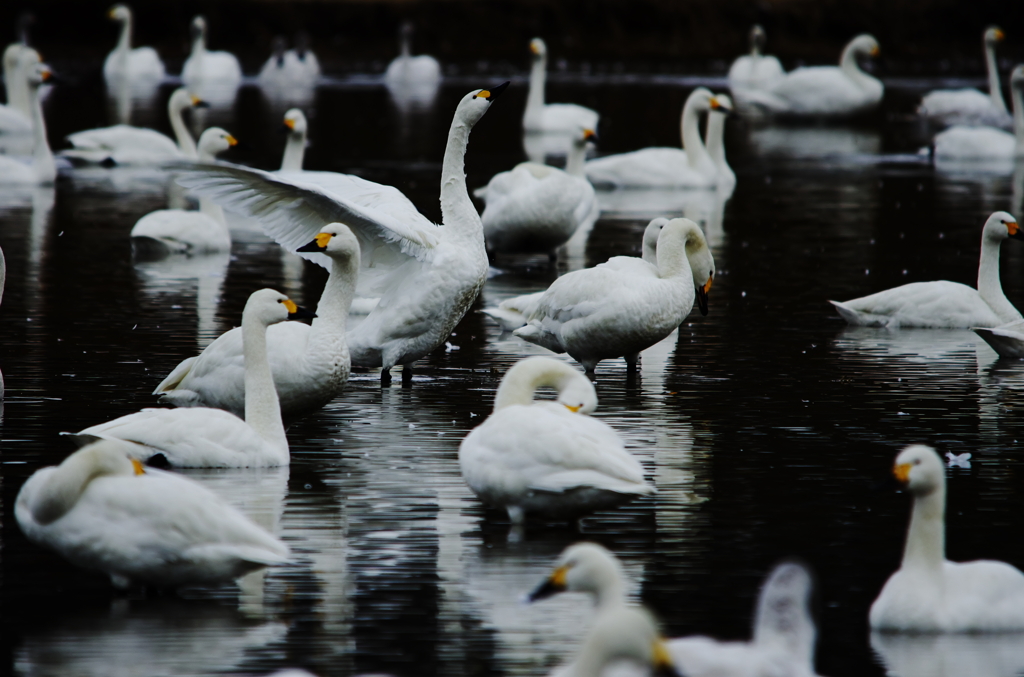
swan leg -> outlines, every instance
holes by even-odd
[[[635,371],[639,362],[640,357],[639,353],[632,353],[624,356],[629,371]]]
[[[403,386],[411,385],[413,376],[413,371],[411,363],[403,365],[402,374],[402,378]]]
[[[381,386],[389,386],[392,380],[389,367],[384,367],[381,371]]]

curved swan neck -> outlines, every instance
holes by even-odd
[[[855,43],[848,44],[842,54],[840,61],[840,68],[844,74],[852,80],[855,84],[864,89],[870,86],[876,79],[870,76],[860,69],[856,56],[857,47]]]
[[[33,157],[33,167],[40,182],[52,183],[57,174],[55,161],[50,147],[48,143],[45,124],[38,86],[30,86],[28,92],[30,108],[32,114],[34,150]]]
[[[688,165],[694,170],[702,171],[701,165],[710,161],[709,157],[700,136],[699,123],[700,110],[694,101],[688,100],[684,107],[681,122],[681,129],[683,146],[686,151]]]
[[[988,84],[991,102],[993,106],[998,110],[1005,113],[1008,112],[1001,90],[997,63],[995,53],[995,45],[985,41],[984,46]]]
[[[359,253],[357,250],[351,257],[332,257],[332,268],[316,309],[317,317],[313,320],[310,334],[308,354],[312,355],[320,343],[319,338],[327,339],[326,343],[332,343],[340,337],[344,341],[348,313],[354,296],[360,261]],[[319,355],[316,359],[322,359]]]
[[[546,55],[542,54],[535,57],[532,64],[529,82],[529,87],[526,108],[527,111],[540,111],[545,104],[546,68]]]
[[[120,58],[126,58],[131,48],[132,18],[129,13],[123,20],[119,39],[116,49]]]
[[[1016,140],[1018,157],[1024,150],[1024,81],[1019,80],[1011,85],[1011,96],[1013,108],[1013,119],[1014,133]]]
[[[243,351],[245,374],[244,378],[245,396],[245,421],[269,444],[279,449],[287,451],[288,445],[282,418],[279,401],[272,375],[267,352],[267,325],[254,315],[243,311],[242,326]]]
[[[49,475],[33,496],[30,510],[36,522],[45,525],[57,520],[69,511],[78,501],[91,481],[103,475],[129,475],[133,472],[131,462],[125,457],[117,457],[94,446],[85,448],[71,455],[51,471]]]
[[[577,177],[585,177],[585,171],[586,141],[574,141],[568,153],[565,171],[569,175]]]
[[[941,568],[945,559],[944,537],[945,488],[943,483],[928,494],[915,496],[910,523],[908,530],[901,568],[932,569]]]
[[[726,116],[720,113],[711,112],[709,114],[706,132],[706,149],[709,156],[715,164],[717,168],[728,168],[728,164],[726,160],[723,140],[725,121]]]
[[[440,194],[442,221],[446,229],[450,228],[453,235],[475,237],[482,232],[483,227],[479,215],[469,197],[465,179],[464,160],[470,133],[472,127],[457,112],[452,123],[443,161]],[[482,247],[482,238],[478,238]]]
[[[411,56],[411,42],[408,30],[401,30],[399,40],[399,58],[406,59]]]
[[[533,403],[535,391],[542,386],[551,386],[561,393],[574,378],[585,378],[567,365],[557,364],[521,362],[508,371],[500,384],[495,397],[493,412],[512,405],[529,405]]]
[[[301,171],[303,167],[305,147],[306,143],[306,134],[304,130],[303,132],[292,132],[288,134],[284,154],[282,159],[281,170],[290,171]]]
[[[198,153],[196,144],[185,124],[182,117],[184,109],[191,105],[181,103],[176,95],[173,94],[168,104],[168,113],[171,125],[175,135],[176,141],[183,157],[187,159],[194,160],[198,160]]]
[[[977,285],[979,293],[982,298],[1005,323],[1022,318],[1020,314],[1006,297],[1002,289],[1000,279],[1000,241],[991,239],[983,235]]]

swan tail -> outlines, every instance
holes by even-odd
[[[165,395],[177,390],[179,385],[190,372],[198,356],[193,356],[180,362],[172,371],[155,389],[152,393],[154,395]]]
[[[975,327],[971,329],[979,336],[994,350],[1002,357],[1017,359],[1024,359],[1024,334],[1011,331],[1005,331],[998,328],[985,328]]]
[[[498,307],[486,308],[480,311],[497,321],[504,332],[511,332],[525,326],[527,322],[525,316],[519,312],[511,309],[505,309]]]
[[[833,305],[841,316],[846,320],[848,324],[856,326],[885,326],[891,318],[886,317],[879,321],[875,316],[857,310],[844,303],[830,300],[829,302]]]

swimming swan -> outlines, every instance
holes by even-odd
[[[150,47],[131,48],[132,34],[132,15],[130,9],[121,3],[109,9],[108,18],[121,23],[121,32],[117,46],[105,59],[103,72],[108,88],[112,87],[115,82],[125,78],[132,84],[149,84],[154,87],[165,77],[165,67],[156,51]]]
[[[290,464],[289,449],[267,353],[267,326],[291,319],[315,316],[310,312],[298,307],[284,295],[269,288],[251,294],[243,311],[242,326],[245,402],[245,420],[223,410],[210,408],[148,409],[79,431],[78,436],[121,439],[141,446],[131,455],[144,460],[161,454],[169,465],[177,467],[270,467]]]
[[[7,134],[27,135],[33,131],[32,112],[29,97],[29,88],[27,79],[32,68],[42,60],[36,50],[21,43],[13,43],[5,49],[3,57],[4,78],[8,104],[0,104],[0,133]]]
[[[422,87],[434,85],[441,79],[441,72],[439,63],[434,57],[427,55],[411,56],[411,39],[413,32],[413,27],[411,23],[405,22],[401,25],[399,34],[400,50],[400,55],[390,62],[384,76],[387,87]]]
[[[623,356],[631,369],[635,367],[640,351],[656,343],[674,331],[690,313],[696,298],[703,314],[707,314],[707,295],[710,290],[715,272],[713,258],[699,226],[688,219],[673,219],[663,226],[657,246],[657,266],[640,261],[625,268],[605,264],[569,273],[555,280],[538,302],[526,325],[512,332],[517,336],[558,353],[565,352],[581,363],[589,374],[593,374],[599,361]]]
[[[353,366],[382,367],[381,381],[390,381],[389,369],[398,363],[406,366],[402,378],[411,377],[410,365],[444,342],[482,288],[488,267],[481,221],[465,187],[464,159],[471,129],[488,109],[492,101],[507,87],[507,83],[490,90],[476,90],[466,95],[458,105],[451,126],[442,167],[441,188],[442,228],[423,217],[399,190],[351,176],[324,172],[324,180],[310,180],[309,171],[294,177],[288,173],[273,174],[239,167],[207,167],[184,171],[178,182],[232,210],[261,221],[266,232],[290,251],[310,241],[326,223],[339,222],[351,227],[361,242],[360,296],[382,299],[363,321],[347,335]]]
[[[352,231],[340,224],[329,224],[302,251],[319,251],[331,258],[332,269],[317,307],[317,316],[311,326],[300,322],[282,322],[267,329],[268,358],[282,413],[286,419],[320,408],[339,394],[347,382],[350,371],[350,358],[346,340],[346,323],[359,269],[359,243]],[[245,370],[242,329],[236,328],[221,335],[198,355],[184,360],[158,385],[153,394],[160,395],[162,401],[181,407],[214,407],[241,415],[246,405]]]
[[[1013,106],[1013,135],[993,126],[978,126],[956,125],[936,135],[933,142],[935,159],[940,160],[1000,160],[1012,162],[1015,158],[1024,157],[1024,65],[1019,65],[1011,72],[1010,83]],[[1012,165],[1008,164],[1006,168],[1012,172]]]
[[[699,125],[701,113],[716,110],[729,111],[728,98],[723,99],[712,95],[706,88],[700,87],[691,92],[683,108],[681,120],[681,128],[683,148],[656,147],[598,158],[586,163],[586,173],[589,180],[597,186],[626,187],[708,187],[717,185],[719,171],[701,139]]]
[[[194,17],[191,25],[192,45],[191,52],[182,69],[181,78],[185,86],[205,99],[220,102],[224,101],[226,95],[233,97],[234,91],[241,84],[242,72],[238,60],[233,54],[225,51],[208,51],[206,45],[207,23],[202,15]]]
[[[46,129],[39,94],[39,87],[52,76],[48,66],[37,63],[29,68],[27,76],[29,99],[32,116],[33,140],[34,151],[31,163],[27,164],[5,155],[0,155],[0,185],[8,184],[27,185],[51,185],[55,181],[57,174],[55,161],[46,136]]]
[[[588,632],[576,658],[572,662],[553,671],[549,677],[595,677],[613,672],[604,668],[615,665],[614,674],[622,674],[631,668],[640,672],[630,671],[626,674],[653,675],[657,677],[681,677],[652,616],[646,609],[639,607],[616,607],[598,615]],[[624,661],[630,664],[627,669]]]
[[[977,289],[959,283],[947,281],[915,282],[844,302],[830,301],[849,324],[866,326],[943,328],[995,327],[1024,318],[1003,294],[999,278],[999,252],[1002,241],[1009,237],[1024,240],[1024,236],[1013,216],[1006,212],[995,212],[987,220],[983,228]]]
[[[539,515],[550,518],[570,518],[655,493],[655,489],[645,482],[641,464],[627,451],[617,433],[606,424],[587,415],[597,406],[597,396],[589,380],[570,366],[550,358],[536,356],[520,360],[505,374],[495,396],[493,414],[465,437],[459,448],[459,463],[465,482],[484,503],[506,509],[513,524],[522,524],[527,516]],[[553,386],[559,393],[556,401],[534,401],[533,394],[540,386]]]
[[[754,25],[749,33],[750,54],[736,58],[730,67],[728,74],[728,81],[730,89],[766,89],[783,77],[785,73],[777,57],[763,55],[762,50],[766,40],[764,29],[759,25]]]
[[[319,63],[315,55],[308,47],[308,40],[303,36],[297,42],[296,49],[287,49],[284,38],[278,37],[272,43],[272,55],[262,67],[257,79],[260,86],[278,96],[285,96],[292,93],[299,94],[314,87],[319,79],[321,72]]]
[[[933,448],[922,445],[912,445],[900,452],[895,461],[893,472],[897,480],[906,486],[913,497],[913,507],[901,566],[888,580],[871,608],[869,618],[872,630],[911,632],[1003,632],[1024,630],[1024,573],[1004,562],[985,560],[957,563],[945,559],[944,535],[945,497],[945,465]]]
[[[574,104],[545,104],[545,92],[547,57],[546,43],[541,38],[534,38],[529,45],[533,58],[529,82],[529,90],[523,120],[523,128],[525,132],[573,134],[580,128],[596,130],[599,118],[598,113],[588,108]]]
[[[199,483],[177,474],[146,468],[128,456],[133,445],[119,440],[101,440],[83,447],[66,458],[60,465],[43,468],[32,475],[18,493],[15,506],[16,521],[30,541],[55,551],[75,565],[109,574],[115,587],[126,588],[133,582],[163,586],[218,583],[228,581],[265,566],[287,563],[290,554],[286,546]]]
[[[985,125],[997,127],[1005,127],[1011,125],[1011,118],[1001,92],[998,69],[995,52],[996,45],[1005,38],[1003,31],[996,27],[988,27],[983,34],[983,42],[989,91],[987,95],[976,89],[970,88],[955,90],[938,90],[930,92],[923,98],[917,113],[924,116],[930,121],[945,126],[958,124],[971,125]]]

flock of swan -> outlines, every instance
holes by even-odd
[[[299,108],[284,114],[288,138],[280,170],[271,172],[216,162],[215,157],[237,142],[227,130],[211,126],[194,142],[182,116],[240,82],[241,68],[232,54],[206,49],[206,22],[199,16],[192,22],[192,51],[167,108],[175,138],[125,124],[73,133],[62,156],[76,163],[173,167],[179,183],[199,198],[199,210],[164,209],[143,216],[129,233],[137,256],[186,257],[231,250],[231,237],[223,209],[255,219],[280,245],[328,268],[329,276],[314,314],[270,288],[251,293],[238,326],[174,368],[153,392],[173,408],[149,408],[69,434],[81,447],[58,465],[36,471],[18,493],[14,516],[27,537],[78,565],[108,574],[116,587],[218,583],[289,561],[289,548],[200,484],[164,468],[281,467],[291,460],[285,423],[317,410],[343,393],[353,367],[380,370],[383,383],[397,365],[408,380],[415,362],[443,344],[480,293],[493,257],[557,253],[559,247],[598,216],[597,189],[700,188],[731,194],[737,179],[724,157],[725,117],[733,108],[785,116],[849,117],[879,106],[883,83],[861,70],[857,59],[879,53],[874,37],[859,35],[844,48],[839,66],[783,70],[777,59],[763,54],[764,31],[754,27],[751,54],[738,59],[728,73],[732,97],[699,86],[688,96],[681,114],[682,148],[648,148],[587,160],[588,144],[596,140],[599,113],[579,105],[545,103],[546,44],[538,38],[529,43],[534,62],[522,125],[526,135],[557,135],[568,141],[564,170],[534,160],[497,174],[475,194],[487,204],[481,215],[469,196],[464,165],[471,132],[509,83],[468,92],[454,110],[440,177],[441,224],[431,223],[399,190],[351,175],[302,169],[308,122]],[[621,357],[634,368],[640,352],[672,334],[696,307],[705,315],[717,268],[704,231],[691,219],[658,217],[644,231],[641,257],[622,256],[561,276],[546,289],[483,310],[515,336],[576,360],[586,372],[545,356],[521,359],[501,379],[490,416],[464,438],[457,454],[462,477],[482,502],[505,512],[516,529],[535,518],[568,520],[656,493],[615,429],[590,415],[599,404],[592,379],[600,362]],[[816,629],[808,609],[813,580],[805,565],[786,561],[771,572],[760,593],[751,642],[720,643],[702,636],[663,640],[651,614],[626,602],[623,568],[611,553],[592,543],[569,546],[529,599],[533,602],[566,590],[593,594],[596,613],[577,659],[556,674],[595,675],[616,659],[686,675],[813,675]],[[902,633],[1024,631],[1024,573],[1002,562],[948,562],[944,550],[945,466],[934,449],[915,444],[896,456],[893,473],[913,497],[903,561],[871,606],[871,628]],[[834,305],[849,323],[893,327],[972,327],[1001,354],[1024,356],[1024,318],[1003,294],[999,279],[999,248],[1006,238],[1024,239],[1015,217],[997,211],[984,223],[977,288],[946,281],[913,283]],[[936,157],[948,156],[960,144],[976,153],[1024,149],[1024,66],[1011,75],[1013,118],[1003,102],[992,53],[1003,32],[993,28],[984,33],[991,92],[932,92],[921,103],[921,114],[951,128],[935,137]],[[40,91],[51,73],[33,48],[16,43],[3,56],[9,104],[0,109],[0,132],[33,136],[32,158],[0,157],[0,183],[37,185],[54,182],[58,168],[46,138]],[[122,34],[103,67],[106,82],[150,87],[167,76],[155,50],[132,46],[132,15],[120,4],[109,12]],[[280,42],[257,78],[262,85],[317,81],[321,66],[302,40],[292,51]],[[409,52],[410,26],[404,26],[401,53],[384,76],[389,87],[436,85],[441,76],[436,60]],[[543,386],[557,391],[554,400],[534,399]],[[5,271],[0,252],[0,294]]]

